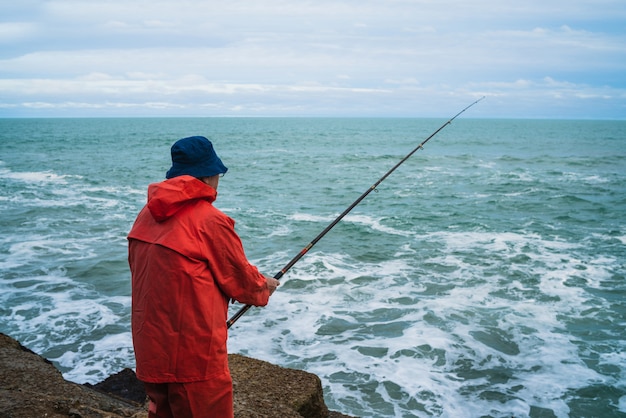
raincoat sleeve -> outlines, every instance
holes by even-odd
[[[269,299],[269,289],[265,278],[256,267],[249,263],[245,254],[242,243],[234,228],[235,221],[225,215],[218,217],[209,224],[211,231],[204,230],[200,232],[205,235],[201,241],[206,242],[207,260],[212,274],[221,290],[228,298],[233,299],[241,303],[257,306],[266,306]]]

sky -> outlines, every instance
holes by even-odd
[[[201,117],[226,116],[281,117],[449,117],[481,96],[486,98],[466,118],[626,119],[626,0],[314,0],[0,0],[0,117]]]

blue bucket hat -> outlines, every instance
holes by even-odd
[[[228,169],[222,162],[215,152],[212,144],[206,137],[200,136],[193,136],[178,140],[171,148],[172,167],[166,172],[166,178],[168,179],[183,175],[189,175],[197,178],[213,176],[226,173]]]

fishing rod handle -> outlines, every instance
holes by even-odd
[[[299,254],[290,261],[282,270],[275,274],[273,278],[279,281],[285,273],[305,254],[312,245],[310,244],[302,250],[301,250]],[[254,305],[245,305],[229,319],[227,321],[227,329],[228,329]]]

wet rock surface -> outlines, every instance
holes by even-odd
[[[65,380],[52,363],[26,348],[10,337],[0,333],[0,418],[66,417],[81,418],[111,418],[122,417],[147,418],[147,405],[142,383],[137,380],[132,370],[125,369],[111,376],[104,381],[95,385],[82,385]],[[320,379],[314,374],[281,367],[262,361],[231,353],[229,360],[233,381],[235,418],[253,417],[310,418],[350,418],[345,415],[328,410],[324,402]]]

